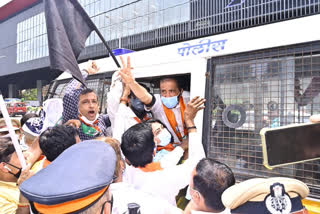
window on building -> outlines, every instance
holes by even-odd
[[[106,41],[117,39],[123,37],[141,33],[163,27],[188,21],[190,20],[190,4],[189,0],[120,0],[79,0],[80,3],[96,25],[104,37]],[[48,43],[47,39],[45,17],[44,12],[18,23],[17,28],[17,63],[21,63],[43,57],[48,56]],[[101,43],[100,39],[95,32],[92,32],[84,45],[89,46]]]
[[[17,58],[15,62],[20,63],[32,60],[46,56],[48,56],[48,47],[44,47],[48,45],[47,41],[44,12],[36,15],[17,24]]]

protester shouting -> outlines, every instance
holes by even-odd
[[[107,114],[99,114],[99,106],[98,97],[96,93],[91,89],[87,88],[75,79],[73,79],[68,85],[65,94],[63,98],[63,123],[66,123],[66,125],[72,125],[78,128],[79,132],[79,136],[82,141],[95,138],[99,136],[111,136],[111,123]],[[86,69],[82,71],[83,76],[85,80],[89,75],[96,74],[99,70],[95,62],[89,61]]]

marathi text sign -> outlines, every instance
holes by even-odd
[[[194,55],[197,55],[205,52],[206,53],[210,51],[213,51],[218,52],[222,50],[224,50],[225,42],[226,44],[227,39],[224,40],[214,41],[212,43],[210,39],[202,39],[204,40],[200,40],[199,44],[191,45],[188,43],[183,43],[184,47],[178,48],[178,54],[180,54],[182,56],[188,56],[190,53]]]

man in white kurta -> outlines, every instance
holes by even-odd
[[[201,136],[197,131],[193,121],[197,112],[203,108],[204,99],[196,97],[188,103],[185,113],[186,125],[188,130],[189,144],[189,157],[183,164],[170,167],[160,170],[146,172],[142,167],[136,167],[132,165],[127,166],[124,174],[123,181],[133,185],[133,187],[144,192],[161,197],[167,200],[172,204],[175,205],[175,197],[181,189],[188,185],[190,176],[193,169],[200,160],[206,156],[202,145]],[[129,155],[126,151],[131,144],[138,144],[141,142],[133,142],[128,133],[132,130],[128,130],[123,137],[124,138],[121,147],[123,152],[127,159],[127,162],[132,163],[136,160],[130,158],[136,156],[133,154]],[[155,142],[145,142],[149,145]],[[135,136],[135,134],[131,132],[131,136]],[[150,130],[151,134],[152,136],[152,130]],[[150,154],[143,154],[147,156]]]

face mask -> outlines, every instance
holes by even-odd
[[[158,146],[164,146],[168,145],[171,141],[171,137],[172,137],[169,131],[165,128],[157,135],[157,137],[160,141],[160,143],[158,143]]]
[[[80,116],[81,120],[82,120],[86,123],[92,125],[93,125],[94,122],[98,119],[99,115],[100,114],[96,114],[96,116],[94,120],[92,121],[89,120],[84,116],[80,113],[81,117]]]
[[[168,108],[170,109],[175,107],[178,103],[178,98],[179,94],[178,96],[168,97],[161,97],[161,100],[163,104],[164,105]]]
[[[17,180],[20,176],[22,171],[22,168],[17,167],[11,164],[6,162],[6,164],[7,164],[19,170],[18,172],[14,174],[14,173],[11,172],[10,168],[7,168],[10,174],[11,174],[17,178]]]
[[[132,112],[133,111],[137,117],[141,119],[145,116],[146,112],[144,108],[144,105],[139,99],[135,98],[131,98],[130,100]]]
[[[135,98],[130,98],[131,107],[135,109],[135,110],[139,112],[143,112],[145,111],[144,106],[144,105],[139,99]]]

